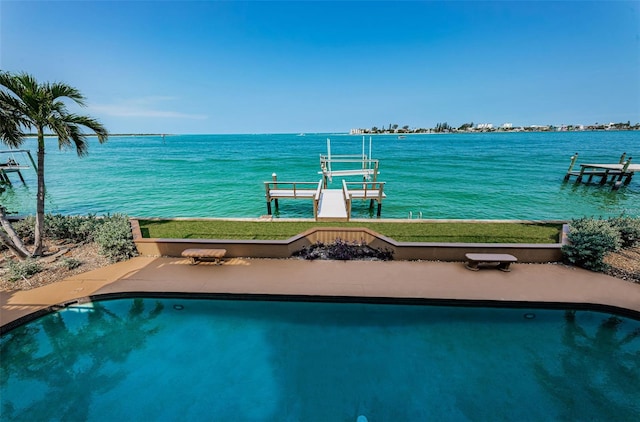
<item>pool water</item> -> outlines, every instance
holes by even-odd
[[[336,421],[513,420],[638,420],[640,413],[640,321],[595,312],[528,309],[502,309],[381,304],[140,298],[103,301],[67,308],[10,331],[0,339],[1,355],[0,392],[2,420],[101,420]]]

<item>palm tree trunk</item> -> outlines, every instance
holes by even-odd
[[[38,144],[37,157],[38,161],[37,172],[37,201],[35,225],[34,235],[35,235],[33,256],[41,256],[43,252],[44,219],[45,209],[45,186],[44,169],[45,147],[43,127],[39,126],[38,129]]]
[[[6,216],[4,207],[0,206],[0,224],[5,231],[0,230],[0,242],[6,245],[18,259],[22,260],[28,257],[29,253],[22,241],[13,228],[7,219]]]

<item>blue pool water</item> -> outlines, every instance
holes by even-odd
[[[172,299],[122,299],[77,306],[47,316],[5,334],[0,340],[2,356],[0,384],[2,420],[141,420],[296,421],[356,421],[360,415],[371,421],[479,420],[601,420],[634,421],[640,417],[640,321],[595,312],[577,311],[572,318],[557,310],[467,308],[428,306]]]
[[[608,187],[562,182],[572,155],[579,151],[579,162],[617,163],[623,151],[640,163],[640,131],[610,132],[503,133],[407,135],[404,140],[390,135],[372,136],[372,157],[380,160],[380,181],[384,181],[387,198],[383,201],[382,218],[404,218],[421,216],[426,219],[502,219],[565,220],[586,216],[615,216],[624,213],[640,217],[640,176],[615,193]],[[47,138],[46,173],[47,193],[45,209],[53,214],[123,213],[137,217],[235,217],[256,218],[267,213],[264,183],[276,172],[280,181],[318,182],[320,168],[319,155],[328,153],[326,139],[330,137],[332,154],[362,154],[362,137],[342,134],[267,134],[257,135],[114,136],[101,146],[91,137],[88,157],[78,159],[73,151],[59,151],[55,139]],[[0,196],[0,202],[9,210],[23,215],[35,213],[36,178],[34,171],[25,171],[27,187],[17,183]],[[281,200],[279,218],[313,218],[313,204],[307,200]],[[368,218],[372,215],[366,202],[358,201],[352,209],[353,218]],[[35,139],[28,139],[23,147],[36,153]],[[341,180],[335,178],[332,188],[341,187]],[[364,149],[368,154],[368,137]]]

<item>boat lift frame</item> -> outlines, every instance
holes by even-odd
[[[26,154],[30,161],[33,169],[37,172],[37,166],[29,150],[5,150],[0,152],[0,154],[11,154],[10,158],[6,162],[0,159],[0,182],[11,186],[12,184],[8,173],[17,173],[22,183],[26,184],[23,176],[20,170],[29,169],[31,166],[20,164],[15,160],[15,154],[17,153]]]
[[[363,182],[370,181],[374,183],[377,182],[377,178],[379,171],[379,160],[371,158],[372,144],[372,137],[369,138],[369,154],[367,155],[365,151],[365,138],[363,135],[362,142],[362,151],[361,155],[354,154],[346,155],[331,155],[331,140],[327,137],[327,155],[320,154],[320,165],[321,169],[318,173],[323,176],[323,185],[326,189],[328,185],[333,180],[333,176],[339,177],[354,176],[363,176]],[[340,166],[347,164],[355,164],[359,164],[358,168],[334,169],[333,164],[340,164]]]

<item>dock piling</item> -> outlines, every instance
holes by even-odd
[[[619,163],[620,164],[624,164],[625,162],[626,152],[623,152],[620,158]]]
[[[274,171],[274,173],[272,173],[272,179],[274,183],[274,189],[277,189],[277,175]],[[276,198],[274,200],[275,204],[275,208],[277,212],[279,209],[278,199]]]
[[[571,175],[571,172],[577,160],[579,154],[577,152],[572,156],[571,157],[571,161],[568,169],[564,179],[565,182],[568,181]]]

